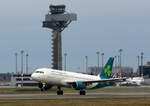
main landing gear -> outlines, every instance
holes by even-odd
[[[86,91],[84,90],[80,90],[80,95],[86,95]]]
[[[61,87],[58,87],[57,95],[63,95],[63,90],[61,90]]]
[[[57,95],[63,95],[63,89],[62,91],[60,86],[59,88],[58,86]],[[79,94],[82,95],[86,95],[86,91],[84,90],[80,90]]]

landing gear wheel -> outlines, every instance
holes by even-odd
[[[41,91],[44,91],[43,87],[42,89],[41,87]]]
[[[63,91],[62,90],[58,90],[57,93],[57,95],[63,95]]]
[[[82,90],[80,91],[80,95],[86,95],[86,91]]]
[[[58,86],[57,96],[58,95],[63,95],[63,90],[60,89],[62,88]]]

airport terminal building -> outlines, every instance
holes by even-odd
[[[13,74],[11,78],[11,82],[13,86],[21,87],[22,86],[38,86],[38,82],[32,80],[31,78],[31,74]]]
[[[146,78],[150,78],[150,61],[148,62],[146,63],[148,64],[143,65],[143,76]],[[139,66],[140,73],[139,71],[138,74],[139,72],[141,76],[142,70],[142,66]]]

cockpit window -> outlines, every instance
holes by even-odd
[[[44,74],[45,73],[41,71],[37,71],[34,73],[40,73]]]

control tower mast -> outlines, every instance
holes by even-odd
[[[52,34],[53,32],[52,37],[52,68],[55,69],[62,70],[62,43],[61,32],[73,21],[77,20],[77,15],[73,13],[65,13],[65,10],[66,6],[64,5],[51,5],[49,6],[50,10],[48,14],[46,14],[45,19],[45,21],[43,21],[43,27],[46,28],[52,29]]]

